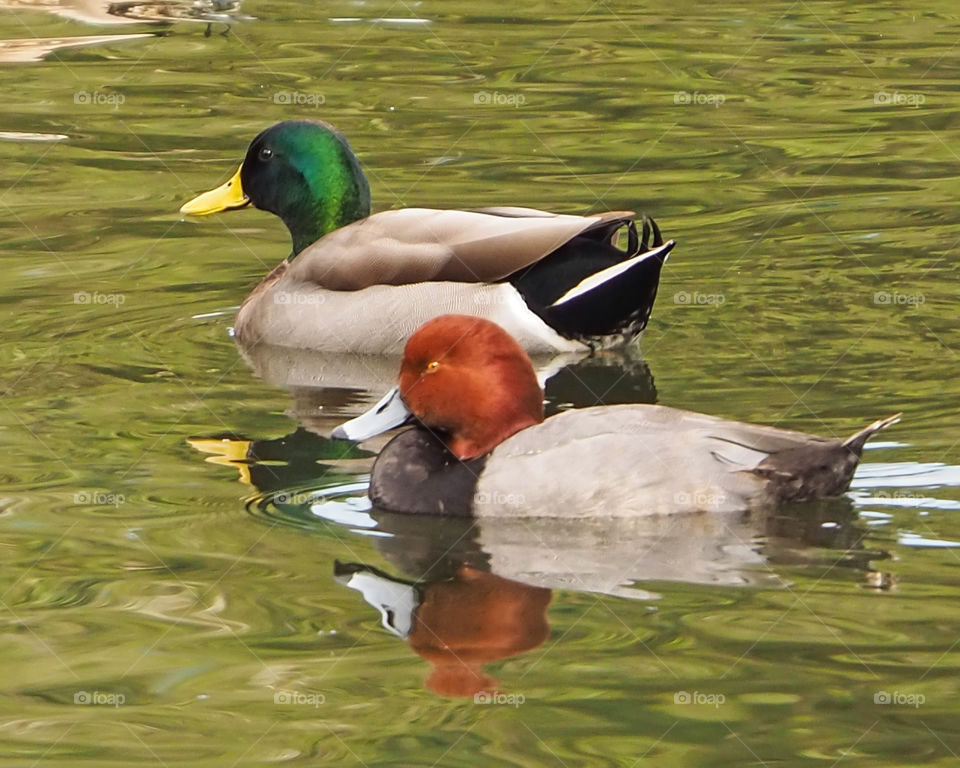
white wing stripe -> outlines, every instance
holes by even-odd
[[[565,293],[550,306],[556,307],[588,292],[609,281],[614,279],[638,263],[654,256],[658,256],[665,251],[669,251],[675,243],[671,240],[656,249],[652,249],[627,260],[590,275]]]

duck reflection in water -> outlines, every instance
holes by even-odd
[[[483,671],[485,665],[535,649],[546,641],[550,633],[546,612],[551,599],[551,590],[520,583],[462,564],[449,579],[417,584],[393,578],[375,568],[359,564],[344,564],[337,562],[334,570],[337,581],[362,593],[366,601],[381,612],[383,627],[408,641],[411,648],[433,667],[425,682],[426,688],[442,696],[465,697],[497,690],[498,681]]]
[[[422,518],[372,509],[376,527],[375,546],[400,576],[391,575],[377,567],[360,563],[334,563],[335,581],[361,593],[365,601],[380,613],[383,628],[406,640],[413,651],[432,665],[424,686],[439,695],[467,697],[499,690],[500,682],[485,671],[486,665],[531,651],[542,645],[550,635],[548,611],[554,591],[579,592],[638,600],[656,600],[661,596],[638,586],[668,588],[669,583],[784,588],[790,584],[781,574],[790,567],[850,568],[863,574],[865,586],[891,585],[874,571],[871,563],[890,554],[862,546],[866,528],[856,524],[856,510],[847,498],[799,504],[771,515],[703,515],[669,519],[579,521],[575,526],[558,519],[490,523],[456,518]]]

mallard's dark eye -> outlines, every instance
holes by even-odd
[[[263,147],[259,152],[258,158],[262,161],[269,161],[273,156],[273,150],[268,147]]]

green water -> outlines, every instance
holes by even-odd
[[[960,542],[956,192],[960,166],[956,5],[935,0],[912,12],[893,2],[592,3],[376,2],[248,2],[226,36],[224,26],[89,23],[16,3],[0,2],[0,39],[0,70],[0,232],[3,306],[0,633],[0,765],[496,765],[535,766],[953,765],[960,750],[958,701]],[[903,410],[903,421],[874,443],[846,500],[708,530],[458,530],[455,525],[369,517],[361,497],[370,455],[326,442],[331,426],[363,410],[388,382],[396,365],[273,355],[244,361],[228,335],[233,309],[290,245],[280,221],[254,209],[185,222],[177,207],[232,173],[252,136],[273,121],[296,116],[329,119],[347,135],[369,174],[376,207],[519,204],[572,213],[628,208],[649,212],[677,242],[639,355],[603,357],[560,372],[547,387],[552,409],[613,401],[655,402],[825,434],[844,435],[877,417]],[[496,680],[502,704],[437,693],[428,652],[386,631],[376,610],[334,577],[334,562],[367,564],[400,579],[425,578],[425,594],[493,622],[502,603],[516,607],[519,638],[479,653],[474,671]],[[138,34],[144,37],[57,49],[59,38]],[[511,581],[472,591],[468,577],[490,570]],[[454,647],[464,657],[486,637],[482,626]]]

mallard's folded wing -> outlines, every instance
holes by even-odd
[[[290,277],[333,290],[357,290],[376,284],[399,285],[430,281],[483,282],[497,281],[539,260],[576,236],[594,230],[609,232],[618,220],[626,223],[632,220],[633,212],[613,212],[587,217],[556,214],[520,208],[500,208],[478,211],[404,209],[379,213],[329,233],[300,253],[290,266]]]

